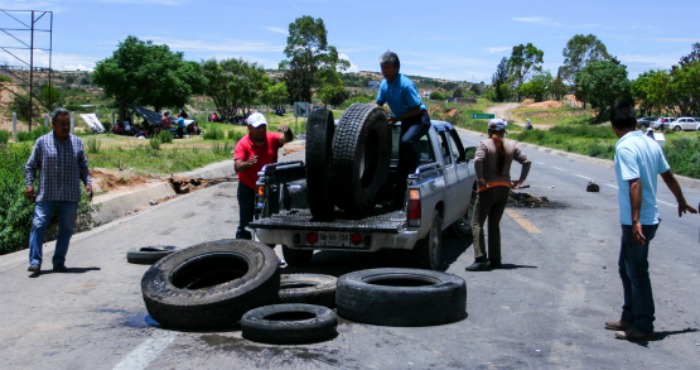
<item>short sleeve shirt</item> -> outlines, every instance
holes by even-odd
[[[620,212],[620,224],[625,225],[632,225],[631,204],[629,193],[629,180],[639,179],[642,187],[642,201],[640,213],[640,224],[645,225],[651,225],[658,224],[659,220],[658,208],[656,203],[657,181],[658,175],[669,170],[670,168],[659,145],[640,131],[631,131],[620,138],[617,142],[615,148],[615,165],[618,187],[618,197]]]
[[[420,106],[422,110],[426,110],[425,106],[422,102],[420,95],[414,83],[400,72],[391,84],[385,79],[381,82],[376,100],[376,103],[380,105],[387,103],[394,116],[401,116],[415,107]]]
[[[278,156],[278,151],[281,146],[280,141],[281,134],[267,132],[265,145],[259,146],[254,145],[249,135],[245,135],[236,145],[234,153],[234,160],[247,160],[256,154],[259,160],[251,167],[237,173],[240,182],[254,189],[258,178],[258,173],[264,165],[277,162]]]

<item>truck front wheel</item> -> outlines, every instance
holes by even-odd
[[[307,266],[310,264],[313,253],[313,250],[304,250],[292,249],[288,247],[283,245],[282,250],[285,260],[289,266]]]
[[[417,243],[415,250],[420,265],[426,269],[437,270],[442,267],[442,217],[439,211],[437,209],[433,211],[432,223],[431,227],[427,235]]]

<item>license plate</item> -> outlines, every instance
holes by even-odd
[[[324,246],[350,246],[350,234],[341,232],[318,232],[318,244]]]

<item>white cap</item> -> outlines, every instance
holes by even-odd
[[[262,125],[267,125],[267,121],[265,116],[262,113],[256,112],[250,115],[246,120],[247,125],[249,125],[255,128],[257,128]]]

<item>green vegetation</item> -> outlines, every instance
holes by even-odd
[[[0,155],[3,159],[0,163],[0,254],[4,254],[25,248],[27,246],[33,211],[33,204],[24,198],[24,164],[27,160],[31,152],[31,146],[27,144],[15,144],[8,146],[0,146]]]
[[[11,133],[8,131],[4,130],[0,130],[0,144],[6,144],[8,143],[11,136]]]

